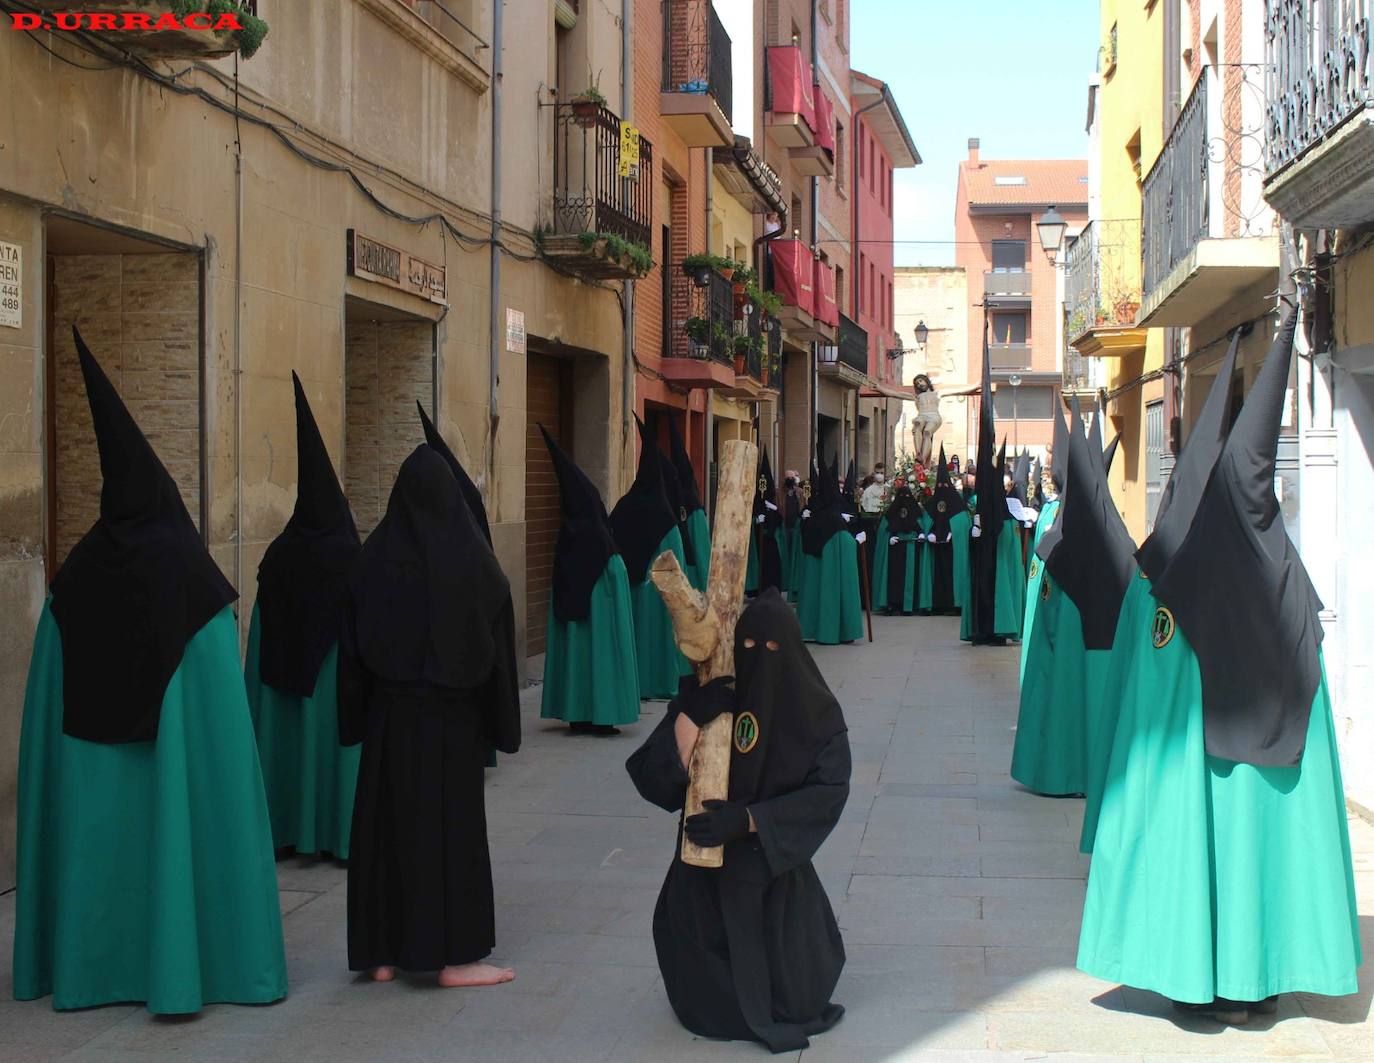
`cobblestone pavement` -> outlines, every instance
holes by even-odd
[[[802,1054],[808,1063],[836,1060],[1161,1060],[1203,1056],[1374,1060],[1374,1024],[1369,1021],[1374,965],[1365,964],[1360,995],[1345,1000],[1284,996],[1278,1014],[1234,1030],[1179,1017],[1156,995],[1102,983],[1073,969],[1087,860],[1075,852],[1082,802],[1040,798],[1019,789],[1008,777],[1016,704],[1017,650],[970,649],[957,642],[957,620],[878,618],[876,644],[817,648],[815,654],[846,710],[856,766],[848,809],[816,861],[844,933],[849,960],[835,998],[849,1009],[843,1022]],[[383,985],[361,981],[345,969],[345,873],[335,865],[293,858],[278,865],[291,983],[288,999],[270,1007],[215,1006],[187,1019],[152,1019],[140,1008],[112,1007],[57,1015],[46,1002],[12,1003],[7,962],[0,978],[0,1060],[11,1063],[57,1060],[311,1060],[659,1061],[767,1058],[760,1047],[696,1040],[676,1024],[665,999],[650,936],[651,910],[673,846],[674,819],[639,800],[623,771],[624,759],[663,712],[663,703],[647,703],[640,724],[617,739],[578,738],[538,719],[538,687],[525,692],[525,748],[488,775],[488,809],[498,907],[496,961],[515,965],[518,979],[508,987],[443,991],[424,978]],[[1357,818],[1351,822],[1367,955],[1374,951],[1374,828]],[[15,899],[0,896],[0,946],[8,958]]]

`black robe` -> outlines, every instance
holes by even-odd
[[[776,487],[766,446],[761,451],[753,510],[752,534],[758,561],[758,591],[782,587],[782,563],[777,538],[783,520],[774,500],[776,496]]]
[[[934,493],[924,504],[931,518],[927,549],[930,557],[930,610],[932,614],[950,613],[957,614],[960,610],[955,594],[954,547],[950,520],[968,509],[959,491],[953,487],[942,445]]]
[[[338,684],[340,739],[344,745],[363,743],[354,811],[348,882],[348,947],[351,970],[384,966],[424,971],[481,960],[494,946],[494,906],[484,808],[483,769],[488,744],[508,754],[518,750],[520,730],[513,613],[508,584],[446,461],[428,446],[420,446],[403,464],[385,517],[366,542],[352,579],[340,642]]]
[[[760,1041],[776,1053],[807,1048],[809,1036],[829,1030],[844,1014],[830,999],[846,959],[842,939],[827,897],[811,861],[839,819],[848,796],[851,760],[842,714],[801,641],[801,630],[790,607],[776,591],[767,591],[746,611],[736,632],[737,652],[744,632],[756,623],[781,645],[778,651],[764,651],[762,636],[753,653],[777,652],[753,676],[742,652],[735,663],[740,674],[737,707],[755,714],[755,740],[744,748],[738,737],[732,747],[730,799],[747,805],[758,831],[727,845],[721,870],[698,869],[680,861],[681,824],[674,856],[658,899],[653,922],[656,951],[669,1000],[683,1026],[702,1037]],[[683,809],[688,779],[677,750],[674,727],[679,712],[675,701],[643,746],[628,761],[627,768],[641,796],[669,812]]]
[[[921,506],[908,487],[903,486],[896,494],[886,516],[888,537],[874,548],[887,551],[887,575],[886,598],[888,611],[904,614],[904,604],[908,579],[912,581],[913,612],[920,603],[920,556],[924,538],[918,534],[921,530]],[[890,537],[918,535],[913,553],[915,570],[909,573],[907,564],[908,542],[903,540],[894,545],[889,542]]]

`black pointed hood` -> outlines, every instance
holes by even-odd
[[[925,503],[926,511],[931,514],[932,525],[929,533],[934,534],[936,543],[944,543],[950,536],[950,520],[959,514],[967,512],[967,507],[958,490],[953,486],[943,446],[941,445],[935,486],[932,496]]]
[[[1100,450],[1095,462],[1079,420],[1070,437],[1069,483],[1055,523],[1060,532],[1044,559],[1046,568],[1056,585],[1070,598],[1079,612],[1085,649],[1108,650],[1112,646],[1122,602],[1135,570],[1134,545],[1110,496]]]
[[[1204,489],[1221,454],[1229,429],[1240,334],[1238,329],[1232,335],[1230,343],[1202,408],[1160,498],[1152,530],[1137,552],[1137,564],[1149,579],[1156,579],[1180,547],[1196,514]]]
[[[1188,639],[1201,671],[1204,729],[1207,752],[1214,757],[1261,766],[1293,766],[1301,761],[1312,703],[1321,678],[1319,600],[1297,551],[1287,535],[1274,487],[1277,447],[1291,364],[1295,316],[1290,310],[1227,439],[1186,537],[1151,589]]]
[[[468,510],[488,543],[493,543],[486,509],[480,491],[456,457],[418,400],[417,405],[423,427],[427,444],[445,459],[460,487]]]
[[[855,459],[851,458],[847,468],[843,489],[842,510],[851,515],[858,515],[858,485],[857,468]]]
[[[1015,459],[1012,472],[1012,496],[1023,506],[1029,506],[1030,460],[1028,453],[1023,450]]]
[[[686,506],[678,472],[675,464],[669,455],[665,453],[655,445],[655,449],[658,455],[665,496],[673,513],[681,534],[684,560],[688,566],[695,566],[696,557],[687,522],[689,512]],[[651,438],[656,433],[650,431]]]
[[[1062,415],[1055,429],[1055,452],[1052,465],[1052,476],[1058,476],[1058,508],[1050,525],[1041,534],[1035,550],[1037,556],[1043,564],[1058,547],[1062,539],[1064,530],[1063,515],[1070,492],[1070,485],[1074,478],[1073,469],[1074,462],[1082,459],[1081,454],[1086,454],[1086,445],[1081,452],[1071,443],[1072,438],[1083,434],[1084,428],[1078,396],[1073,396],[1068,424],[1064,425]]]
[[[778,509],[769,509],[767,503],[772,502],[776,507],[776,485],[766,445],[760,447],[758,474],[753,506],[753,517],[765,516],[764,528],[769,531],[774,531],[779,526],[781,518]]]
[[[668,423],[670,439],[671,459],[677,473],[682,503],[689,517],[695,511],[703,509],[697,478],[684,442],[675,420],[669,416]]]
[[[299,378],[292,372],[295,395],[298,475],[295,509],[281,533],[269,546],[258,569],[259,674],[263,682],[286,693],[308,698],[314,691],[321,665],[338,638],[350,571],[362,547],[349,507]]]
[[[918,532],[921,527],[922,506],[910,486],[904,482],[894,493],[885,515],[889,532],[893,534],[908,534]],[[886,540],[881,540],[882,544],[886,545]]]
[[[64,732],[71,737],[107,744],[149,741],[157,737],[162,700],[190,639],[238,596],[211,558],[173,480],[138,427],[117,392],[73,326],[73,333],[95,430],[102,476],[100,516],[71,552],[52,582],[50,607],[61,636],[63,665]]]
[[[1109,474],[1118,450],[1121,440],[1121,436],[1118,432],[1108,444],[1104,452],[1103,457],[1104,469]]]
[[[591,593],[604,571],[608,561],[617,551],[601,496],[590,479],[562,449],[543,425],[538,425],[559,481],[561,516],[554,565],[552,592],[552,607],[555,618],[562,622],[585,620],[589,616]]]
[[[976,466],[976,516],[980,528],[979,536],[970,542],[971,591],[970,598],[972,639],[976,642],[987,642],[995,637],[995,610],[998,570],[998,546],[1003,525],[1010,516],[1003,484],[1004,444],[1002,453],[996,453],[994,394],[992,388],[986,327],[983,339],[983,358],[978,447]]]
[[[622,555],[632,584],[641,584],[668,531],[677,526],[677,516],[671,508],[665,492],[658,449],[648,434],[643,421],[636,417],[641,446],[636,476],[628,491],[617,503],[609,518],[614,541]]]
[[[1069,441],[1068,427],[1065,422],[1063,409],[1056,406],[1053,437],[1050,474],[1056,493],[1062,493],[1067,480],[1068,455],[1070,446]]]
[[[833,535],[845,529],[846,523],[843,518],[842,499],[836,479],[837,459],[829,466],[816,469],[812,492],[808,505],[810,515],[802,524],[802,543],[804,552],[813,557],[820,557]]]

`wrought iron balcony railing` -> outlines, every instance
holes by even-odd
[[[1135,219],[1093,220],[1068,247],[1066,257],[1065,299],[1069,317],[1067,332],[1069,341],[1096,327],[1133,327],[1141,300],[1140,272],[1141,264],[1140,245],[1141,231],[1140,222]]]
[[[1267,0],[1267,72],[1266,76],[1267,124],[1265,147],[1265,176],[1275,175],[1324,140],[1348,120],[1374,104],[1374,38],[1371,34],[1371,0]]]
[[[1161,284],[1170,272],[1197,244],[1207,232],[1209,205],[1209,171],[1207,146],[1209,74],[1205,71],[1185,104],[1156,162],[1144,179],[1142,189],[1142,225],[1141,232],[1143,288],[1147,294]]]
[[[652,144],[640,134],[638,138],[638,161],[621,165],[621,120],[607,107],[569,103],[557,105],[554,162],[554,233],[560,235],[609,234],[647,249],[651,246],[654,177]]]
[[[663,92],[694,93],[710,93],[728,122],[732,122],[732,73],[731,40],[710,0],[662,0],[663,39]]]
[[[733,344],[737,328],[735,322],[733,286],[730,280],[716,270],[706,270],[707,284],[703,287],[682,272],[680,264],[664,267],[671,270],[669,332],[667,350],[669,356],[702,360],[710,358],[727,365],[734,365]]]
[[[869,369],[868,360],[869,347],[867,331],[842,313],[839,317],[837,352],[839,361],[862,373],[867,374]]]

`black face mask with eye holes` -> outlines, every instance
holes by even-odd
[[[735,634],[736,709],[729,793],[732,800],[750,803],[793,791],[803,784],[822,745],[846,728],[842,710],[804,644],[795,612],[774,588],[759,595],[740,617]]]

